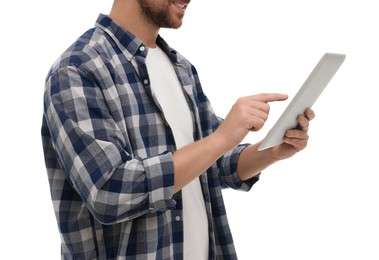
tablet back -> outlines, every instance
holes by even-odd
[[[281,144],[286,131],[297,127],[297,119],[298,115],[303,114],[306,109],[312,107],[312,106],[333,77],[342,64],[345,59],[345,54],[329,53],[325,53],[315,67],[302,86],[298,91],[278,120],[268,133],[258,148],[259,151]]]

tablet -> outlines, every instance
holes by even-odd
[[[312,107],[312,106],[345,60],[345,54],[329,53],[325,53],[315,67],[306,80],[303,85],[298,91],[285,110],[258,147],[258,151],[260,151],[281,144],[286,131],[297,127],[297,119],[298,115],[303,114],[306,109]]]

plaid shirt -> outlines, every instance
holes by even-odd
[[[173,135],[151,90],[145,60],[148,50],[141,41],[119,26],[107,16],[100,14],[95,27],[84,33],[53,65],[47,77],[44,98],[44,113],[41,131],[46,165],[53,204],[62,241],[61,249],[62,259],[183,259],[183,224],[181,192],[173,193],[174,177],[173,153],[176,149]],[[237,259],[220,189],[227,186],[236,189],[249,190],[259,177],[243,182],[239,181],[236,171],[238,156],[245,146],[241,145],[224,155],[200,177],[209,222],[210,246],[209,259]],[[187,60],[158,37],[157,43],[169,57],[182,86],[194,121],[194,139],[198,140],[211,134],[223,122],[214,113],[201,87],[196,70]]]

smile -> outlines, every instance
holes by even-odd
[[[174,1],[173,4],[178,7],[184,10],[186,9],[188,4],[185,4]]]

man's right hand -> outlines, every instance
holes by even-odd
[[[260,94],[239,98],[232,107],[224,121],[215,133],[229,150],[240,144],[247,134],[251,131],[259,131],[267,120],[270,109],[269,102],[286,100],[288,96],[284,94],[274,93],[264,93]]]

